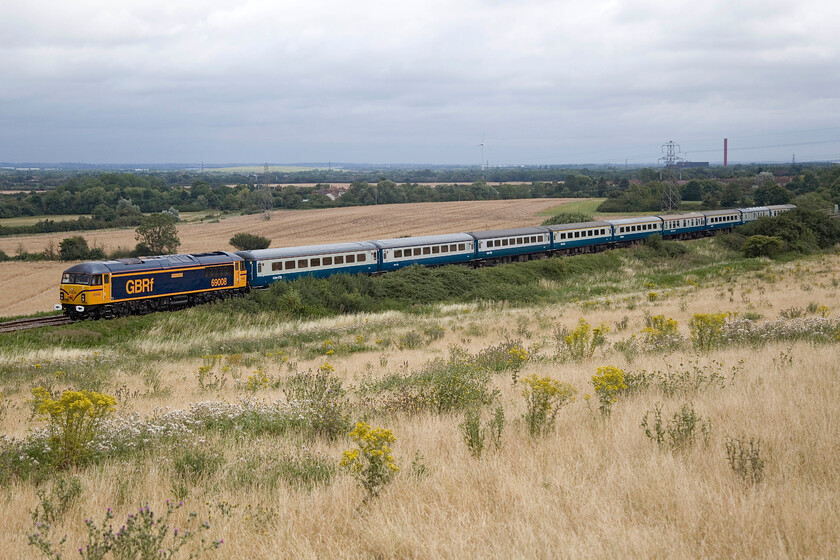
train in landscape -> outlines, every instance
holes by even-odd
[[[275,282],[307,276],[324,277],[336,274],[380,274],[413,265],[436,266],[455,264],[477,267],[561,255],[570,255],[628,246],[656,233],[666,239],[689,239],[705,236],[765,217],[773,217],[796,207],[787,204],[770,206],[664,215],[654,215],[592,222],[446,234],[246,251],[167,255],[81,263],[71,267],[62,274],[58,310],[73,319],[97,319],[175,309],[245,294],[250,290],[264,288]]]

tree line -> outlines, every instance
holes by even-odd
[[[606,197],[600,212],[659,211],[665,184],[659,180],[660,171],[644,168],[631,171],[535,168],[530,170],[494,170],[490,176],[509,171],[513,176],[555,176],[551,179],[517,183],[493,183],[482,178],[465,184],[447,183],[432,187],[416,181],[398,182],[379,171],[380,177],[374,181],[357,180],[338,198],[330,197],[330,183],[317,183],[307,186],[268,187],[252,181],[231,186],[219,181],[242,176],[194,177],[189,185],[173,184],[176,178],[189,179],[190,174],[82,173],[70,176],[60,184],[46,189],[0,195],[0,218],[85,214],[76,220],[55,220],[47,218],[29,226],[0,226],[0,235],[80,231],[116,227],[137,227],[144,214],[167,212],[213,211],[254,213],[277,209],[297,209],[402,203],[561,197]],[[737,169],[725,168],[685,169],[681,173],[697,175],[680,187],[681,200],[695,203],[690,207],[707,209],[793,202],[803,206],[826,208],[840,201],[840,166],[777,166],[770,168],[742,166]],[[432,171],[417,170],[412,178],[439,178],[457,173],[453,170]],[[776,178],[791,173],[789,182],[783,185]],[[406,169],[388,173],[396,177],[410,174]]]

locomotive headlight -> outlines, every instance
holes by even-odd
[[[84,304],[86,301],[86,294],[83,293],[81,296],[81,300]]]

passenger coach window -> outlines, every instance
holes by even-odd
[[[295,268],[295,261],[291,261],[291,260],[285,262],[285,270],[291,270]]]
[[[307,268],[308,266],[308,260],[306,259],[297,260],[298,268]]]
[[[423,250],[423,254],[426,255],[430,254],[431,252],[431,251],[430,247],[424,247]]]
[[[337,265],[344,264],[344,256],[336,256],[335,259],[335,264]]]
[[[400,249],[398,249],[394,251],[394,258],[402,258],[403,254],[403,251]]]
[[[466,245],[464,244],[459,244],[458,246],[460,251],[464,251],[466,249]]]
[[[449,247],[448,245],[444,245],[440,247],[442,253],[445,253],[449,252]]]
[[[440,252],[440,248],[439,246],[436,246],[432,247],[432,253],[435,254],[439,254]]]
[[[416,256],[420,256],[422,252],[421,248],[414,248],[413,251],[413,255]]]
[[[355,263],[355,255],[347,255],[346,257],[346,261],[348,264],[351,263]]]
[[[272,270],[275,271],[282,270],[283,263],[279,261],[272,263]]]
[[[358,254],[357,257],[357,262],[365,262],[366,260],[366,254]]]
[[[317,267],[321,265],[321,259],[319,258],[315,258],[311,259],[310,263],[312,267]]]
[[[333,263],[333,258],[331,257],[324,257],[323,260],[323,265],[326,266],[331,266]]]

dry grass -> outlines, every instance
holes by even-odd
[[[217,223],[190,223],[178,225],[182,252],[198,252],[218,250],[235,250],[228,242],[237,233],[246,232],[272,239],[272,247],[366,240],[413,235],[421,235],[536,225],[543,220],[537,217],[541,211],[559,204],[564,199],[534,199],[526,200],[404,204],[300,211],[273,211],[268,221],[261,215],[228,217]],[[58,300],[58,288],[61,272],[68,267],[68,263],[50,262],[35,263],[3,263],[5,273],[0,280],[0,317],[49,311]],[[29,253],[42,252],[51,241],[56,249],[61,240],[72,235],[83,235],[91,246],[102,247],[107,253],[118,248],[132,248],[137,244],[132,229],[0,237],[0,250],[14,256],[21,247]]]
[[[641,354],[630,363],[623,354],[606,351],[580,363],[529,362],[519,377],[534,373],[571,383],[580,391],[577,401],[561,411],[555,432],[535,442],[526,435],[523,398],[508,376],[494,378],[508,419],[501,451],[486,450],[479,460],[470,455],[457,427],[463,417],[431,414],[374,416],[370,422],[393,429],[402,472],[377,500],[360,509],[363,492],[348,476],[337,475],[332,484],[305,491],[284,484],[240,483],[244,463],[257,457],[271,458],[297,447],[301,442],[295,437],[209,436],[207,447],[225,455],[220,470],[187,484],[186,506],[211,521],[211,535],[226,541],[216,558],[323,557],[355,558],[666,557],[836,557],[840,551],[840,472],[836,467],[840,458],[840,345],[770,343],[760,348],[733,347],[701,355],[685,349],[673,354]],[[143,356],[192,345],[218,346],[227,334],[250,340],[278,338],[290,332],[365,332],[370,339],[435,325],[445,328],[446,336],[420,348],[383,350],[310,358],[293,355],[299,369],[314,368],[328,359],[348,385],[365,377],[415,369],[455,343],[474,352],[513,337],[548,357],[556,349],[555,327],[573,328],[580,317],[612,327],[627,315],[628,328],[608,334],[611,343],[639,333],[646,313],[675,317],[684,336],[693,313],[732,311],[758,313],[771,320],[792,307],[805,309],[813,302],[836,307],[836,279],[840,277],[840,257],[827,257],[772,268],[771,275],[725,278],[698,289],[692,286],[660,292],[655,303],[640,293],[572,306],[512,309],[504,305],[450,305],[431,316],[407,317],[393,313],[276,325],[267,317],[255,317],[242,326],[210,325],[205,331],[173,334],[179,314],[173,314],[134,349]],[[109,505],[122,517],[145,501],[160,509],[177,482],[171,449],[154,451],[132,462],[115,461],[70,473],[80,478],[85,492],[57,525],[55,533],[80,543],[85,516],[99,517]],[[610,364],[629,370],[675,370],[695,364],[712,368],[727,376],[727,385],[669,398],[654,390],[619,399],[607,420],[581,397],[592,392],[591,378],[598,366]],[[160,360],[144,367],[154,369],[170,392],[130,398],[130,408],[147,416],[158,406],[183,408],[190,402],[215,399],[233,401],[249,393],[234,389],[232,378],[221,392],[200,391],[195,377],[201,359]],[[639,422],[658,400],[668,417],[686,401],[713,426],[710,443],[681,451],[660,450],[645,437]],[[2,491],[0,530],[6,535],[5,557],[34,557],[25,537],[33,528],[26,514],[37,502],[31,483],[16,483]],[[754,487],[746,484],[728,468],[724,446],[726,436],[760,437],[766,462],[765,479]],[[20,393],[2,423],[3,433],[21,435],[31,424]],[[148,387],[130,363],[115,369],[110,386],[142,391]],[[0,360],[25,361],[71,358],[77,354],[21,350]],[[349,441],[315,442],[311,448],[337,461]],[[278,361],[264,358],[260,363],[270,376],[287,375],[289,367]],[[422,455],[427,475],[413,477],[411,465],[417,451]],[[264,401],[283,397],[280,389],[264,389],[255,395]],[[239,374],[245,376],[256,366],[240,366]],[[225,513],[222,502],[237,505]]]

